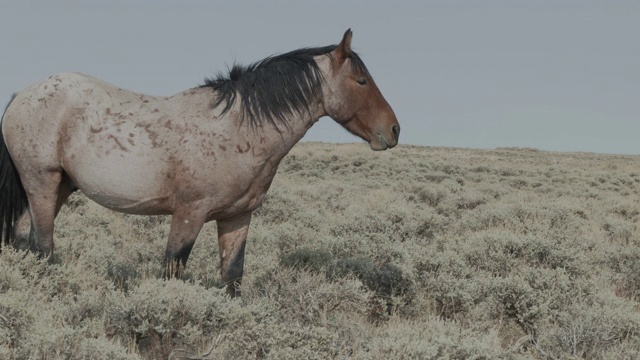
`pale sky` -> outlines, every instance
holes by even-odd
[[[640,1],[541,0],[435,1],[293,1],[119,1],[21,1],[0,0],[0,103],[6,103],[12,94],[54,73],[70,71],[86,73],[131,90],[156,95],[170,95],[203,83],[203,79],[236,62],[247,64],[271,55],[303,47],[336,44],[348,27],[354,31],[353,48],[359,52],[389,103],[394,109],[402,127],[401,144],[479,148],[526,147],[558,151],[584,151],[640,155]],[[303,140],[334,142],[360,142],[329,118],[322,118]]]

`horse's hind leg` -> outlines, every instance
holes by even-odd
[[[36,249],[40,248],[39,244],[36,241],[35,234],[31,233],[32,225],[32,220],[28,209],[19,219],[16,223],[14,229],[14,243],[17,249],[27,249],[31,247]],[[62,181],[58,187],[54,218],[59,212],[66,199],[77,189],[70,181],[67,176],[62,176]]]
[[[23,250],[29,249],[29,238],[31,226],[31,219],[28,208],[20,217],[15,223],[13,232],[14,236],[13,242],[15,247],[18,249]]]
[[[65,199],[72,191],[69,182],[63,182],[63,175],[61,171],[41,171],[37,177],[29,177],[24,185],[29,203],[29,214],[31,218],[31,227],[29,235],[29,241],[33,249],[39,252],[44,256],[50,256],[54,249],[53,234],[55,217]]]

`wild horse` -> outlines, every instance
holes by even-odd
[[[329,116],[349,131],[367,141],[373,150],[384,150],[397,145],[400,128],[394,112],[382,95],[360,57],[351,48],[352,31],[347,30],[339,44],[324,47],[304,48],[266,58],[248,66],[234,65],[229,72],[206,80],[204,84],[169,97],[150,96],[124,90],[87,75],[68,73],[55,75],[16,94],[4,112],[0,142],[0,231],[5,243],[27,246],[48,257],[53,251],[54,219],[67,197],[78,189],[95,202],[115,211],[143,215],[172,215],[172,220],[164,260],[165,277],[180,276],[203,224],[212,220],[217,221],[221,277],[231,295],[236,295],[242,278],[246,237],[253,211],[260,206],[271,184],[281,160],[319,118]]]

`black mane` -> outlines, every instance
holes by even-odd
[[[314,60],[315,56],[324,55],[331,56],[330,53],[337,48],[337,44],[324,47],[310,48],[303,48],[279,55],[271,56],[247,66],[234,64],[227,74],[219,73],[213,78],[206,78],[203,87],[210,87],[218,93],[213,106],[216,107],[225,102],[222,114],[230,110],[239,97],[243,111],[241,122],[247,117],[251,127],[262,127],[265,120],[279,131],[278,122],[288,128],[287,116],[307,110],[312,97],[319,91],[324,80],[323,74]],[[352,51],[350,56],[355,70],[368,74],[363,62],[357,54]]]

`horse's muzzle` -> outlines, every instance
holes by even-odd
[[[375,151],[380,151],[388,149],[395,147],[398,143],[400,131],[400,126],[396,124],[391,127],[391,128],[389,133],[385,134],[378,132],[375,135],[374,141],[371,141],[370,144],[371,149]]]

